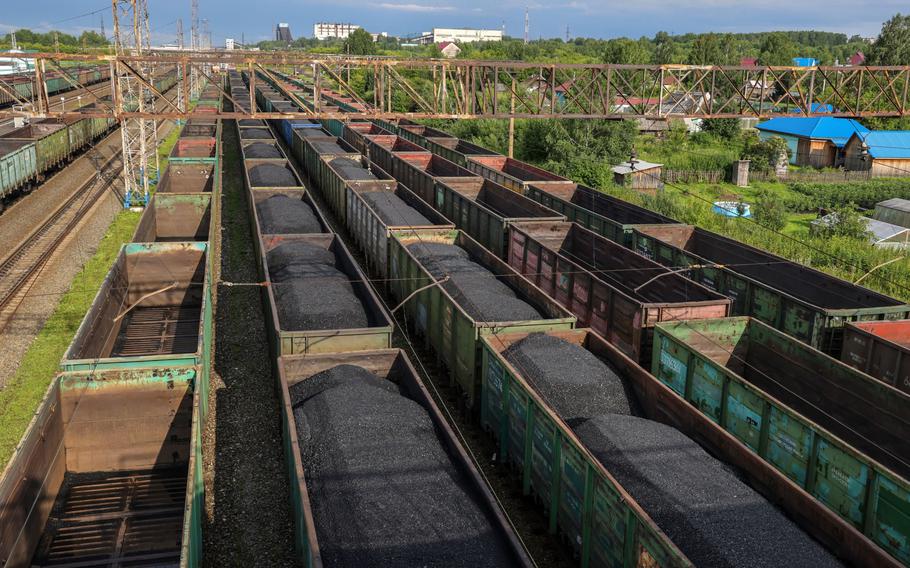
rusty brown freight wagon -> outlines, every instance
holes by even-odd
[[[532,185],[540,187],[548,187],[552,185],[563,186],[575,186],[572,181],[527,163],[503,156],[476,156],[468,159],[465,167],[469,170],[523,195],[527,194],[527,189]]]
[[[380,136],[369,136],[363,152],[368,159],[374,162],[385,171],[392,174],[396,157],[407,158],[411,157],[432,156],[427,150],[397,135],[384,135]]]
[[[808,344],[836,357],[841,353],[844,322],[904,319],[910,317],[910,306],[895,299],[726,237],[694,226],[659,225],[634,227],[632,231],[632,249],[673,269],[691,267],[689,277],[733,299],[732,314],[752,316]]]
[[[844,344],[841,360],[848,364],[905,392],[910,393],[910,320],[899,320],[895,321],[865,322],[848,322],[844,328]]]
[[[478,183],[479,176],[452,162],[433,153],[400,155],[395,157],[391,171],[387,170],[392,176],[411,190],[426,202],[431,204],[435,203],[437,184],[444,183],[450,187],[470,187]]]
[[[730,300],[721,295],[574,223],[524,223],[510,227],[508,263],[577,317],[580,327],[590,327],[631,357],[645,364],[650,360],[654,324],[661,321],[715,318],[729,316]]]
[[[342,131],[341,138],[361,153],[365,153],[369,137],[376,135],[392,135],[389,131],[371,122],[349,122],[344,124]]]
[[[143,213],[131,242],[160,242],[209,241],[212,215],[212,194],[208,193],[185,194],[171,193],[155,194]]]
[[[156,189],[156,193],[195,193],[210,192],[214,190],[217,178],[216,172],[217,164],[210,161],[188,161],[177,163],[169,164],[161,178]]]

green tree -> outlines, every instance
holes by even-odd
[[[724,48],[720,36],[713,33],[707,33],[699,36],[692,44],[689,54],[688,63],[696,65],[720,65],[725,63],[727,56],[724,52]]]
[[[792,59],[797,55],[797,47],[789,37],[784,32],[775,32],[767,35],[761,45],[759,59],[759,63],[763,65],[778,66],[788,66],[793,64]]]
[[[774,136],[766,140],[761,140],[756,136],[750,136],[746,141],[743,151],[741,155],[741,159],[747,159],[751,161],[750,168],[755,171],[768,171],[775,167],[778,162],[784,156],[789,156],[790,151],[785,140],[782,138]]]
[[[739,119],[733,118],[718,118],[716,119],[705,119],[702,123],[702,131],[708,133],[712,134],[719,138],[727,140],[733,140],[737,138],[741,132]]]
[[[823,233],[832,237],[844,237],[864,240],[868,238],[868,229],[864,218],[857,212],[854,203],[844,205],[832,208],[827,225],[823,227]]]
[[[362,28],[357,28],[347,37],[344,43],[344,53],[352,55],[371,55],[375,53],[375,47],[371,34]]]
[[[788,212],[787,208],[783,201],[778,197],[766,191],[762,191],[757,197],[757,201],[752,208],[753,217],[758,223],[775,231],[781,231],[786,224],[786,219]]]
[[[899,13],[883,24],[881,33],[873,44],[868,57],[868,63],[875,65],[906,65],[910,59],[910,15],[903,16]]]
[[[644,64],[649,62],[651,58],[648,48],[644,45],[649,42],[636,41],[626,38],[610,39],[606,43],[603,54],[603,58],[606,63],[621,64]]]

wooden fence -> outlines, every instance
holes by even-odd
[[[666,183],[723,183],[728,177],[725,171],[721,170],[708,170],[704,171],[698,170],[681,170],[663,169],[661,177],[662,181]]]

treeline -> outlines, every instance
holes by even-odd
[[[43,51],[53,51],[57,44],[62,51],[72,52],[84,48],[103,48],[109,46],[109,40],[96,31],[86,30],[77,36],[58,31],[51,31],[44,33],[37,32],[27,29],[19,29],[14,32],[19,49],[29,49]],[[12,32],[0,37],[0,49],[10,49],[12,45]]]

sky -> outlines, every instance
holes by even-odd
[[[873,37],[879,32],[882,23],[896,13],[909,10],[907,0],[804,0],[797,2],[785,0],[636,0],[629,2],[609,0],[417,0],[206,0],[199,0],[200,18],[208,18],[215,45],[223,45],[224,38],[244,39],[250,43],[273,38],[277,22],[289,22],[293,37],[312,36],[313,24],[320,21],[348,22],[360,25],[370,31],[402,36],[427,31],[434,27],[474,27],[500,29],[505,26],[506,34],[517,37],[523,36],[525,7],[529,10],[531,38],[565,37],[567,29],[570,37],[595,37],[599,38],[652,36],[660,30],[676,34],[692,32],[739,32],[812,29]],[[0,10],[0,33],[23,27],[39,31],[55,29],[75,34],[87,29],[100,30],[102,14],[107,33],[111,34],[112,22],[109,0],[29,0],[16,3],[15,9]],[[189,36],[190,0],[148,0],[153,39],[158,43],[174,41],[176,36],[176,19],[182,18],[187,41]]]

